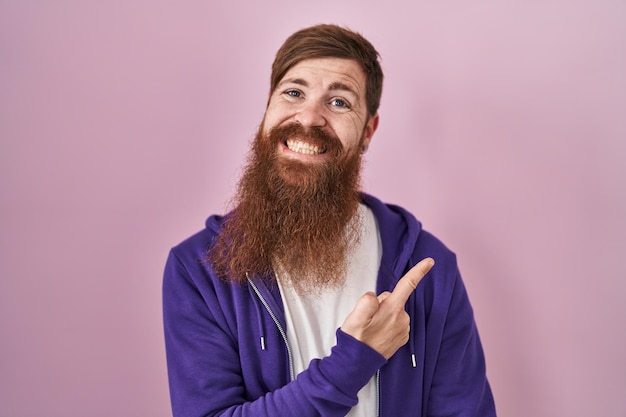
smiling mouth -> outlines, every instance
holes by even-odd
[[[326,148],[324,147],[316,146],[316,145],[298,140],[289,139],[285,141],[286,147],[290,150],[294,152],[306,155],[317,155],[322,154],[326,152]]]

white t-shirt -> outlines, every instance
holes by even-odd
[[[309,362],[313,359],[328,356],[332,348],[336,343],[335,330],[341,326],[344,320],[354,307],[358,299],[368,291],[376,292],[376,282],[382,254],[382,245],[375,217],[368,207],[361,204],[357,213],[361,221],[360,241],[352,253],[348,262],[346,285],[338,289],[323,290],[320,294],[300,296],[291,286],[281,284],[280,274],[278,281],[285,309],[287,326],[287,336],[292,352],[294,369],[297,375],[308,367]],[[350,417],[374,417],[376,413],[376,384],[374,376],[358,394],[359,402],[346,416]]]

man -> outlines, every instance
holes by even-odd
[[[175,417],[208,416],[372,416],[395,417],[422,416],[496,416],[492,395],[486,377],[484,356],[466,292],[453,253],[422,227],[409,212],[359,192],[360,163],[377,128],[383,76],[376,49],[359,34],[334,25],[317,25],[294,33],[280,48],[273,64],[268,105],[235,197],[233,210],[227,215],[209,217],[205,229],[172,249],[164,275],[164,321],[171,400]]]

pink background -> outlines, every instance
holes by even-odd
[[[382,199],[404,205],[458,253],[487,354],[489,373],[501,417],[626,416],[626,261],[626,2],[622,0],[466,1],[284,1],[246,2],[114,0],[109,2],[0,0],[0,417],[51,417],[170,416],[161,325],[160,289],[162,269],[169,247],[202,227],[206,215],[223,211],[236,183],[248,144],[263,114],[273,53],[292,31],[314,23],[335,21],[363,32],[380,50],[387,79],[381,109],[381,124],[367,157],[364,188]]]

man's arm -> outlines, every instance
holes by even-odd
[[[164,319],[170,387],[174,417],[211,416],[275,416],[279,415],[318,416],[344,416],[356,402],[356,393],[401,345],[407,342],[409,327],[403,304],[432,265],[432,259],[422,262],[401,279],[393,292],[378,296],[367,294],[361,298],[341,329],[337,331],[337,343],[328,357],[314,360],[295,380],[252,401],[246,399],[246,388],[240,363],[247,358],[241,358],[237,340],[224,323],[228,321],[221,309],[211,309],[209,298],[218,296],[204,289],[200,290],[183,263],[172,252],[166,267],[163,292],[164,302]]]

